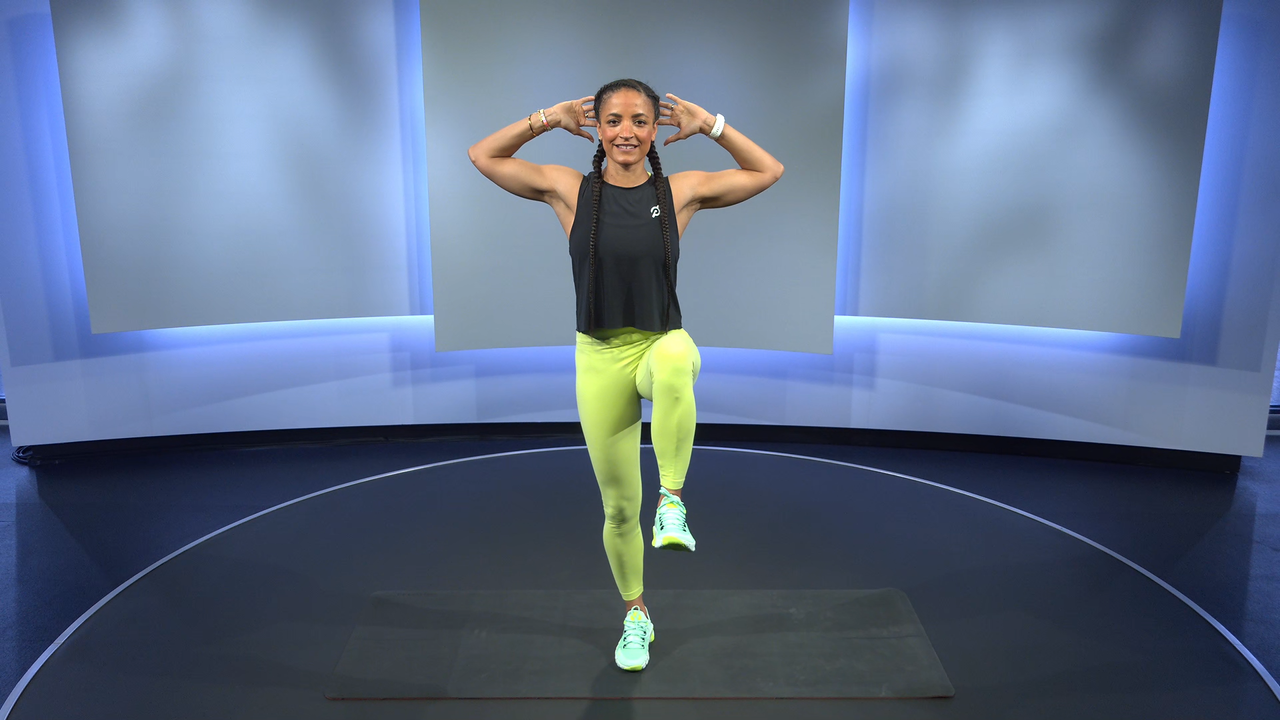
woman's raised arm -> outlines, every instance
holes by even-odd
[[[593,98],[587,97],[574,101],[566,101],[532,114],[494,133],[469,148],[469,158],[481,173],[500,187],[518,196],[551,204],[562,188],[571,185],[571,192],[575,193],[582,173],[567,167],[554,165],[538,165],[512,156],[530,139],[559,127],[594,143],[595,139],[583,127],[596,127],[595,119],[588,119],[588,107]]]
[[[763,191],[780,179],[784,171],[783,164],[744,135],[727,124],[723,124],[716,142],[727,150],[738,164],[740,168],[716,172],[684,172],[672,177],[674,191],[679,188],[683,197],[680,210],[690,214],[699,209],[726,207],[743,201]],[[669,93],[665,96],[672,102],[662,102],[658,124],[678,127],[678,132],[664,141],[664,146],[700,133],[710,135],[715,127],[717,117],[696,105]]]

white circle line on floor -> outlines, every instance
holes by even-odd
[[[905,479],[975,499],[1017,514],[1059,531],[1085,543],[1121,562],[1144,576],[1183,602],[1219,632],[1250,664],[1269,687],[1276,699],[1280,702],[1280,685],[1247,647],[1215,618],[1189,598],[1153,573],[1129,559],[1093,540],[1055,523],[1023,510],[977,494],[932,481],[888,470],[818,457],[753,449],[704,446],[699,446],[700,449],[760,454],[807,460],[849,467]]]
[[[585,450],[586,446],[566,446],[561,447],[530,449],[465,457],[396,470],[348,482],[305,495],[256,513],[201,537],[157,561],[116,588],[79,617],[40,655],[15,686],[0,711],[0,720],[7,720],[17,700],[35,675],[54,652],[101,607],[154,570],[175,557],[212,538],[267,514],[312,498],[361,484],[397,475],[466,462],[519,455],[570,450]],[[811,461],[853,468],[908,480],[969,497],[1012,512],[1069,535],[1105,553],[1143,575],[1182,601],[1218,631],[1250,664],[1269,687],[1276,698],[1280,702],[1280,686],[1249,650],[1226,628],[1196,603],[1155,575],[1131,560],[1092,540],[1057,524],[1017,508],[980,495],[935,482],[893,471],[831,459],[782,452],[715,446],[694,446],[698,449],[766,455]]]

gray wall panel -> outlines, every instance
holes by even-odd
[[[336,0],[320,3],[297,0],[55,0],[51,1],[83,259],[93,332],[316,318],[402,315],[415,311],[406,229],[393,0]]]
[[[871,12],[865,198],[856,314],[1080,329],[1177,337],[1180,331],[1222,3],[1196,0],[1035,0],[875,0]]]
[[[686,328],[700,345],[831,353],[832,341],[848,4],[837,0],[746,4],[724,0],[690,3],[661,0],[638,6],[569,0],[539,3],[421,1],[434,298],[438,350],[570,344],[574,336],[573,292],[566,238],[550,207],[508,195],[479,174],[466,158],[469,145],[538,108],[592,94],[604,83],[620,77],[638,77],[661,94],[671,92],[717,113],[773,154],[788,168],[783,180],[763,194],[733,208],[698,213],[681,244],[679,291]],[[593,147],[583,139],[558,131],[529,142],[516,157],[589,170]],[[700,135],[659,150],[665,172],[733,168],[731,156]],[[661,127],[660,141],[674,132]]]

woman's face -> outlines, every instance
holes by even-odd
[[[610,164],[629,165],[643,162],[656,138],[656,121],[653,104],[644,94],[626,87],[609,95],[597,111],[598,133]]]

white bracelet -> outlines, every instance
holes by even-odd
[[[721,114],[717,114],[714,125],[708,136],[714,140],[718,139],[721,135],[723,131],[725,123],[725,117]]]

